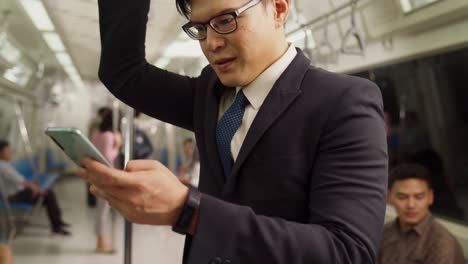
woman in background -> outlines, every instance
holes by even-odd
[[[120,132],[113,132],[113,119],[112,112],[107,112],[102,116],[102,120],[97,131],[94,132],[91,137],[91,141],[110,163],[113,165],[118,154],[122,142]],[[98,213],[96,221],[97,237],[97,244],[96,251],[100,253],[111,253],[113,250],[111,246],[106,242],[103,230],[108,219],[110,211],[110,207],[108,203],[102,199],[98,199]]]

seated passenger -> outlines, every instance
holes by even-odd
[[[53,233],[64,235],[68,235],[71,233],[64,228],[70,225],[62,220],[61,212],[57,202],[55,194],[52,190],[43,190],[34,182],[26,180],[9,162],[12,157],[12,150],[8,142],[0,139],[0,176],[1,176],[5,186],[5,194],[10,202],[23,203],[34,203],[41,197],[43,197],[43,205],[46,207],[51,227]]]
[[[384,264],[414,263],[437,264],[443,263],[448,264],[464,264],[464,256],[460,245],[452,234],[432,217],[428,207],[433,204],[434,196],[428,170],[419,165],[413,164],[403,164],[396,167],[391,173],[389,179],[389,186],[388,199],[389,203],[395,207],[397,214],[396,220],[390,223],[385,226],[380,250],[379,263]]]

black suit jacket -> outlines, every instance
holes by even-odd
[[[129,105],[151,116],[195,132],[201,162],[200,189],[203,193],[196,235],[188,238],[184,258],[186,263],[357,263],[375,263],[383,226],[386,201],[387,167],[386,140],[382,109],[382,99],[378,88],[370,82],[358,78],[330,73],[313,67],[301,51],[277,81],[261,107],[244,141],[230,176],[225,179],[217,150],[215,135],[220,97],[225,89],[232,89],[222,85],[214,72],[208,65],[198,78],[185,77],[156,68],[145,61],[144,44],[149,0],[130,1],[126,0],[99,0],[102,49],[101,62],[99,74],[102,81],[113,94]]]

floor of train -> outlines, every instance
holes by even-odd
[[[66,176],[61,179],[54,188],[60,203],[65,221],[71,224],[72,235],[67,237],[56,235],[51,235],[44,209],[40,210],[37,217],[21,230],[12,243],[15,257],[15,264],[21,264],[64,263],[68,264],[89,263],[123,263],[124,255],[123,243],[124,237],[124,220],[117,214],[113,215],[113,222],[115,253],[108,255],[95,253],[96,240],[95,231],[95,220],[96,208],[87,208],[84,182],[75,176]],[[132,262],[140,264],[151,263],[177,264],[182,263],[182,253],[184,241],[184,237],[172,232],[169,227],[159,227],[139,225],[133,225],[132,256]]]

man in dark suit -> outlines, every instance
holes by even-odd
[[[91,182],[93,193],[107,200],[131,222],[172,226],[176,232],[187,234],[183,263],[375,263],[383,225],[386,204],[387,160],[385,130],[380,91],[374,84],[358,78],[330,73],[312,66],[302,52],[286,41],[284,27],[289,11],[289,0],[177,0],[178,10],[190,20],[183,28],[190,36],[198,41],[209,63],[198,78],[185,77],[156,68],[146,62],[144,46],[149,0],[99,0],[102,50],[99,76],[109,90],[121,100],[148,115],[195,132],[201,163],[199,191],[182,185],[167,168],[154,161],[130,161],[124,171],[110,169],[91,160],[85,160],[86,167],[79,175]]]

